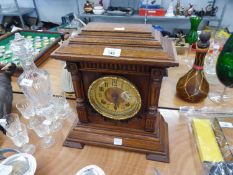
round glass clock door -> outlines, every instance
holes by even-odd
[[[88,95],[89,101],[93,108],[98,112],[105,117],[110,118],[116,120],[122,120],[130,118],[137,114],[140,109],[141,105],[141,98],[139,93],[136,87],[130,82],[124,78],[116,76],[106,76],[98,79],[93,82],[90,86],[88,90]]]

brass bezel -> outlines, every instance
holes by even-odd
[[[91,105],[95,110],[103,116],[107,118],[113,119],[116,120],[125,120],[134,117],[139,111],[141,107],[141,97],[139,92],[135,85],[125,78],[120,76],[106,76],[99,78],[92,82],[88,89],[88,98]],[[91,93],[91,91],[99,81],[103,81],[110,78],[111,79],[120,79],[125,83],[126,83],[135,91],[136,97],[135,96],[137,103],[138,101],[138,106],[134,112],[132,112],[132,114],[125,116],[117,116],[117,117],[113,115],[100,110],[94,103],[92,100]]]

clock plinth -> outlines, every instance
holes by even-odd
[[[94,35],[92,31],[87,29],[94,29],[98,23],[92,23],[87,25],[80,37],[71,39],[69,44],[58,49],[52,56],[57,59],[65,60],[67,64],[67,68],[71,74],[76,96],[76,107],[78,115],[78,119],[69,133],[64,143],[64,146],[79,148],[83,148],[85,144],[140,152],[146,154],[147,159],[165,162],[169,162],[168,126],[161,115],[158,110],[158,104],[162,79],[166,74],[166,69],[172,66],[178,66],[177,62],[163,50],[159,41],[141,37],[132,39],[132,37],[128,38],[128,33],[140,35],[144,31],[146,32],[141,36],[148,35],[153,26],[145,25],[137,25],[146,30],[141,30],[137,28],[133,31],[135,26],[132,24],[111,24],[107,31],[106,41],[102,39],[106,36],[101,32],[101,39]],[[105,48],[116,48],[121,50],[120,56],[116,57],[103,55]],[[122,40],[120,40],[116,31],[109,31],[123,25],[124,25],[125,33],[121,31]],[[82,39],[89,37],[89,32],[92,32],[89,39]],[[132,114],[132,116],[127,117],[127,113]],[[144,46],[140,46],[143,42]],[[108,39],[111,35],[111,40]],[[96,31],[97,33],[102,31]]]
[[[145,153],[148,160],[152,160],[165,162],[169,162],[169,154],[168,131],[168,126],[161,115],[160,116],[159,111],[155,122],[156,128],[152,134],[151,132],[145,133],[145,132],[127,128],[107,126],[106,125],[90,124],[86,124],[78,122],[76,126],[70,132],[64,143],[64,146],[82,149],[85,144],[114,148]],[[119,143],[114,143],[114,139],[122,139],[122,145],[116,145]]]

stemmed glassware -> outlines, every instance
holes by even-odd
[[[57,115],[58,120],[64,120],[66,119],[73,114],[73,112],[67,100],[66,101],[65,92],[63,92],[59,95],[54,95],[53,97],[53,101],[55,109],[56,117]]]
[[[56,113],[57,115],[55,105],[53,101],[52,100],[51,104],[46,107],[41,108],[36,111],[37,115],[40,115],[45,117],[47,121],[48,121],[52,124],[50,124],[50,128],[52,132],[57,132],[62,129],[62,125],[58,120],[58,115],[57,117]]]
[[[28,129],[32,129],[31,125],[31,121],[32,122],[35,115],[35,110],[33,106],[29,103],[30,102],[26,100],[22,100],[16,104],[16,107],[21,114],[25,119],[29,120],[29,124],[27,125]]]
[[[226,102],[233,97],[232,95],[228,95],[226,94],[227,90],[227,88],[233,88],[233,35],[231,35],[224,46],[218,58],[216,66],[216,74],[219,80],[224,86],[224,87],[223,91],[219,93],[220,92],[213,93],[209,96],[212,101],[218,103],[222,103]]]
[[[15,34],[15,39],[11,41],[10,48],[12,50],[14,57],[20,60],[20,63],[24,71],[18,78],[18,84],[21,89],[29,102],[23,102],[18,103],[16,107],[22,114],[26,119],[29,119],[29,128],[31,127],[37,134],[38,136],[43,138],[43,142],[44,148],[50,147],[54,143],[54,139],[50,135],[51,132],[57,132],[62,128],[62,124],[59,122],[59,118],[65,118],[67,114],[68,106],[66,100],[63,96],[60,98],[53,97],[52,93],[49,73],[45,70],[37,68],[34,62],[35,53],[34,52],[31,41],[25,38],[18,33]]]
[[[50,128],[52,123],[50,122],[52,121],[47,120],[46,117],[42,116],[36,115],[33,120],[31,124],[32,128],[39,137],[42,138],[40,146],[42,147],[40,148],[48,148],[50,147],[55,143],[55,139],[54,138],[51,134],[51,130]]]
[[[5,115],[0,121],[1,126],[6,130],[6,134],[13,142],[19,149],[21,151],[26,153],[33,154],[35,151],[35,147],[33,144],[29,144],[29,139],[27,130],[26,126],[22,123],[20,122],[18,114],[14,113],[10,113],[12,114]]]

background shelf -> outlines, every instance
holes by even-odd
[[[99,22],[109,22],[132,23],[147,23],[160,26],[168,31],[173,32],[174,29],[189,29],[190,27],[189,17],[179,16],[172,17],[158,16],[139,16],[138,13],[138,9],[140,0],[105,0],[110,2],[109,3],[108,5],[125,7],[129,7],[133,8],[135,13],[131,16],[114,16],[106,14],[106,13],[102,15],[88,14],[85,13],[83,8],[86,1],[87,0],[75,0],[77,1],[78,9],[78,16],[86,22],[96,21]],[[211,17],[213,16],[205,16],[202,21],[199,27],[199,29],[203,29],[204,25],[216,26],[214,27],[218,28],[223,25],[222,24],[223,17],[225,13],[227,5],[229,1],[230,0],[225,0],[221,1],[219,0],[215,0],[216,4],[217,5],[219,9],[218,10],[217,16]],[[198,10],[201,10],[201,8],[205,8],[208,3],[208,0],[205,0],[201,2],[197,0],[195,5],[198,6]],[[161,6],[165,8],[166,10],[169,0],[161,0]],[[183,5],[187,6],[189,1],[183,1]],[[174,3],[174,7],[175,5],[175,4],[176,0]],[[174,8],[175,11],[175,7]]]
[[[145,16],[140,16],[137,14],[132,15],[128,16],[116,16],[105,14],[102,15],[90,14],[83,13],[79,15],[82,18],[91,18],[112,19],[116,18],[119,19],[119,18],[126,19],[145,19]],[[150,20],[157,20],[155,21],[160,20],[185,20],[185,21],[189,20],[189,17],[179,16],[172,17],[160,16],[147,16],[147,19]],[[222,20],[218,17],[204,17],[203,20],[206,21],[219,21]]]
[[[23,29],[25,27],[24,18],[23,20],[23,15],[25,15],[33,12],[37,13],[36,14],[39,21],[39,16],[35,0],[32,0],[34,7],[32,8],[27,8],[19,7],[18,0],[14,0],[14,2],[12,6],[15,7],[15,8],[11,10],[10,8],[8,11],[1,11],[0,9],[0,16],[18,16],[20,19],[22,26]],[[0,4],[1,6],[1,1]]]
[[[18,8],[20,9],[16,9],[11,11],[6,12],[8,11],[4,12],[5,11],[0,11],[0,15],[7,16],[13,16],[24,15],[32,12],[36,9],[34,8]]]

